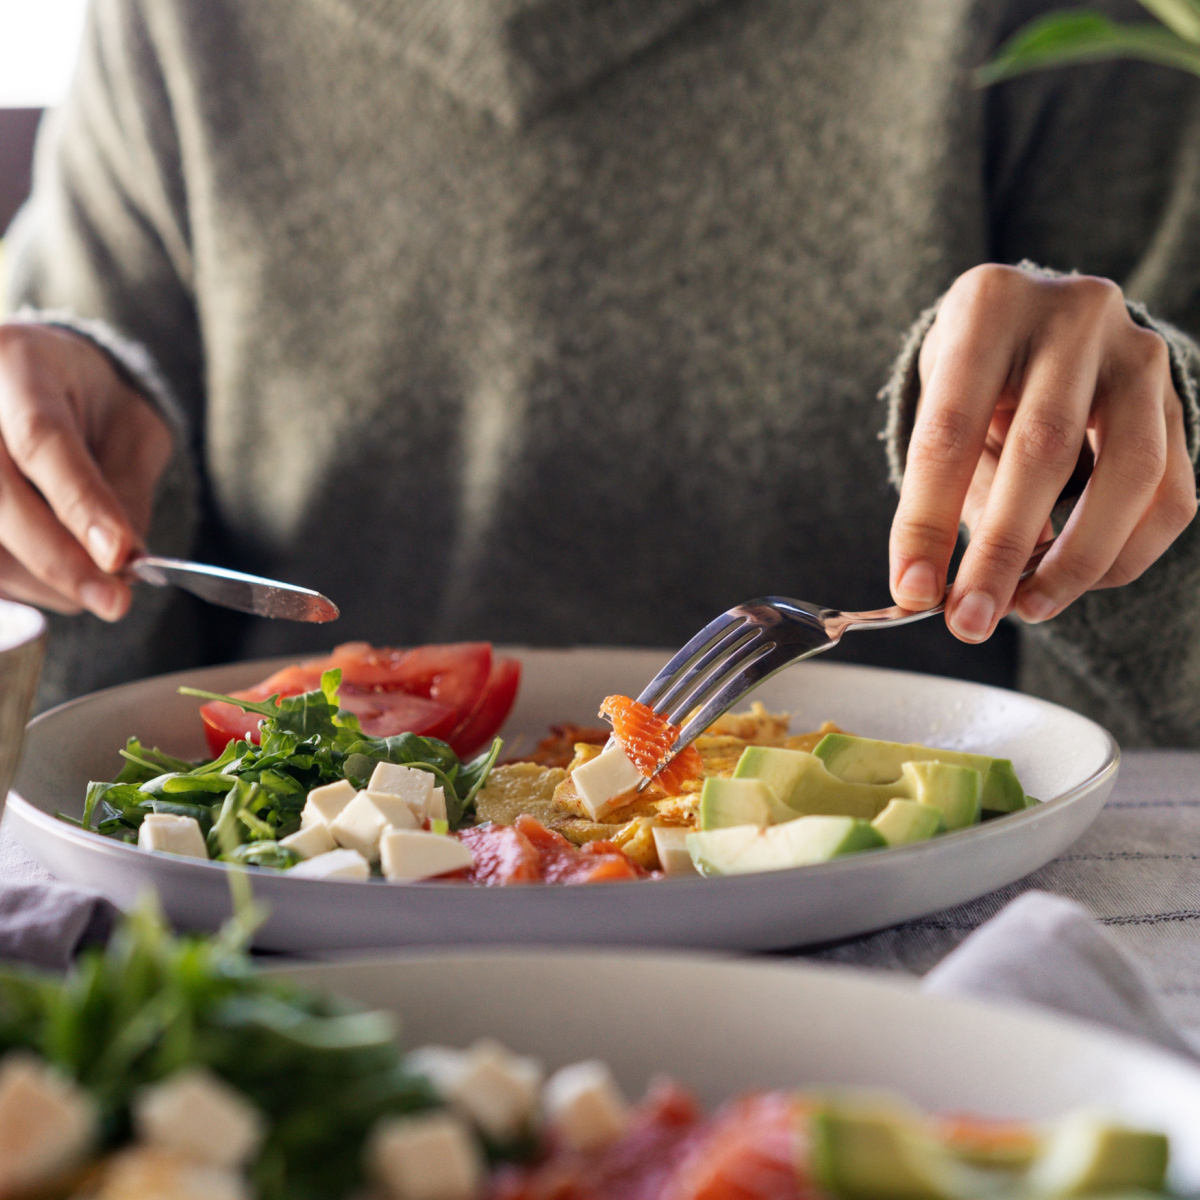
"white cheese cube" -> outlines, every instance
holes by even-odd
[[[444,790],[442,786],[432,788],[425,815],[431,820],[439,820],[444,821],[448,820]]]
[[[382,836],[380,846],[383,874],[389,880],[394,882],[424,879],[472,867],[474,861],[471,850],[455,837],[418,830],[388,829]]]
[[[280,845],[292,850],[304,860],[310,859],[336,849],[336,844],[328,826],[323,823],[315,823],[280,840]]]
[[[374,1175],[392,1200],[473,1200],[482,1193],[484,1169],[479,1151],[469,1130],[457,1117],[445,1112],[429,1115],[383,1119],[376,1126],[369,1141],[368,1158]]]
[[[209,856],[204,835],[197,820],[193,817],[168,814],[151,813],[144,818],[139,829],[138,846],[145,849],[207,860]]]
[[[660,864],[665,875],[699,875],[685,841],[690,830],[680,826],[655,826],[652,831]]]
[[[308,793],[302,815],[302,827],[306,828],[313,824],[331,824],[349,804],[357,794],[352,784],[345,780],[341,780],[314,789]]]
[[[627,794],[641,782],[643,777],[618,744],[614,743],[602,751],[600,755],[576,768],[571,775],[575,788],[586,810],[594,821],[600,821],[612,811],[632,801],[633,797]]]
[[[33,1190],[79,1163],[92,1147],[97,1129],[97,1116],[91,1099],[75,1084],[32,1055],[16,1052],[0,1060],[0,1196]]]
[[[104,1166],[97,1191],[88,1190],[87,1194],[95,1200],[161,1200],[169,1196],[170,1200],[251,1200],[251,1188],[240,1172],[190,1160],[156,1148],[137,1146],[113,1156]]]
[[[370,865],[364,857],[355,850],[347,849],[337,849],[300,863],[289,870],[289,874],[296,877],[327,880],[367,880],[370,876]]]
[[[373,802],[368,792],[359,792],[329,825],[330,832],[339,846],[355,850],[370,862],[378,861],[380,836],[389,827],[387,818]]]
[[[547,1083],[543,1095],[543,1107],[547,1121],[571,1148],[584,1152],[597,1149],[619,1138],[627,1128],[629,1116],[627,1106],[607,1066],[600,1061],[592,1060],[571,1065],[556,1072]]]
[[[473,1044],[462,1057],[461,1069],[450,1081],[445,1097],[463,1115],[471,1120],[487,1135],[498,1142],[513,1139],[535,1120],[543,1072],[541,1065],[536,1059],[515,1055],[495,1040],[486,1039]]]
[[[406,1056],[406,1065],[410,1070],[427,1078],[436,1094],[443,1100],[448,1101],[451,1090],[466,1068],[466,1056],[464,1052],[440,1045],[427,1045],[412,1051]]]
[[[258,1151],[266,1132],[263,1115],[245,1097],[222,1080],[203,1068],[189,1068],[179,1071],[162,1082],[144,1089],[135,1098],[133,1105],[133,1123],[138,1136],[148,1145],[193,1161],[224,1168],[239,1167],[249,1162]]]
[[[414,829],[421,827],[422,819],[410,806],[406,800],[392,793],[374,792],[368,790],[365,794],[371,801],[383,816],[389,827]]]
[[[413,767],[381,762],[374,769],[368,784],[368,791],[388,793],[405,800],[416,815],[423,819],[429,815],[428,808],[435,776],[430,772]]]

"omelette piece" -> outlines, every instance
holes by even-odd
[[[826,733],[841,731],[830,721],[814,732],[790,735],[788,714],[772,714],[758,701],[747,712],[725,715],[694,743],[702,762],[700,777],[685,783],[681,794],[670,796],[653,783],[613,815],[620,818],[617,822],[592,822],[570,778],[574,769],[599,755],[604,746],[589,728],[587,740],[574,743],[573,755],[565,767],[542,765],[550,755],[539,755],[543,761],[514,762],[494,768],[476,801],[477,820],[511,826],[519,815],[525,812],[577,845],[596,840],[611,840],[647,871],[660,869],[652,831],[655,825],[696,828],[700,795],[705,777],[731,777],[746,745],[776,746],[811,751]],[[570,727],[555,727],[556,761],[564,761],[559,743]]]

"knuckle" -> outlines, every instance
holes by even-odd
[[[1124,299],[1122,289],[1111,280],[1103,277],[1087,275],[1075,275],[1067,277],[1060,281],[1065,295],[1073,305],[1086,312],[1094,312],[1117,305],[1124,307]]]
[[[985,263],[972,268],[961,275],[952,287],[947,299],[953,307],[961,309],[966,316],[976,313],[993,317],[997,308],[1006,307],[1029,284],[1025,273],[1017,268],[995,263]]]
[[[1064,547],[1064,551],[1056,565],[1056,571],[1077,593],[1085,590],[1105,575],[1112,565],[1108,557],[1095,548],[1068,547]]]
[[[1139,578],[1144,572],[1146,566],[1133,563],[1128,557],[1123,555],[1118,558],[1105,575],[1103,581],[1105,585],[1118,588],[1123,587]]]
[[[1130,437],[1122,446],[1116,465],[1119,477],[1124,484],[1139,491],[1151,490],[1157,488],[1167,468],[1167,448],[1164,438],[1142,434]]]
[[[927,410],[920,422],[909,454],[915,452],[916,461],[924,460],[939,465],[960,463],[966,456],[972,443],[972,422],[968,414],[959,410],[945,407]]]
[[[948,529],[930,520],[899,513],[895,523],[892,540],[893,546],[902,552],[917,557],[936,556],[940,554],[948,554],[957,538],[957,529]]]
[[[1164,489],[1160,504],[1163,519],[1166,524],[1178,532],[1190,525],[1195,518],[1200,504],[1197,497],[1194,480],[1174,480]]]
[[[23,406],[6,421],[5,433],[7,446],[14,460],[24,464],[33,461],[59,433],[58,421],[38,405],[29,404]]]
[[[1131,322],[1131,327],[1128,338],[1128,354],[1134,366],[1142,372],[1155,374],[1165,378],[1170,369],[1170,355],[1166,341],[1156,332]]]
[[[1027,561],[1032,547],[1019,537],[999,530],[983,531],[972,539],[971,547],[987,570],[1006,574],[1011,573],[1015,575],[1023,569]]]
[[[1010,434],[1014,451],[1020,460],[1029,465],[1046,466],[1056,469],[1068,469],[1073,467],[1078,457],[1079,443],[1071,421],[1064,416],[1042,412],[1029,414]]]

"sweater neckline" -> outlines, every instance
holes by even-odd
[[[462,101],[491,113],[505,125],[515,126],[532,119],[556,101],[578,91],[655,45],[698,11],[714,6],[719,0],[335,0],[361,20],[397,42],[399,49]]]

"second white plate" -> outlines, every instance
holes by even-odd
[[[268,871],[252,871],[256,895],[272,912],[256,943],[263,948],[296,952],[408,945],[579,943],[753,949],[792,947],[860,934],[972,899],[1029,874],[1067,848],[1092,821],[1112,788],[1120,755],[1108,732],[1077,714],[1034,698],[968,682],[812,661],[775,677],[754,694],[775,711],[791,712],[793,731],[815,728],[826,719],[859,734],[1011,757],[1027,790],[1045,802],[1031,810],[913,846],[866,853],[811,867],[721,879],[678,879],[572,887],[531,885],[502,888],[313,881]],[[93,887],[126,908],[146,889],[156,889],[171,919],[184,928],[214,929],[231,911],[225,866],[148,852],[80,830],[55,818],[56,810],[79,817],[88,780],[111,778],[121,767],[118,751],[132,734],[175,754],[199,757],[205,753],[196,701],[176,694],[181,683],[221,692],[259,682],[277,664],[259,662],[160,677],[93,694],[41,715],[30,725],[23,763],[9,800],[5,823],[30,854],[63,881]],[[521,694],[504,732],[511,746],[531,746],[555,722],[595,723],[598,702],[609,693],[636,694],[667,657],[660,650],[515,650],[525,664]]]

